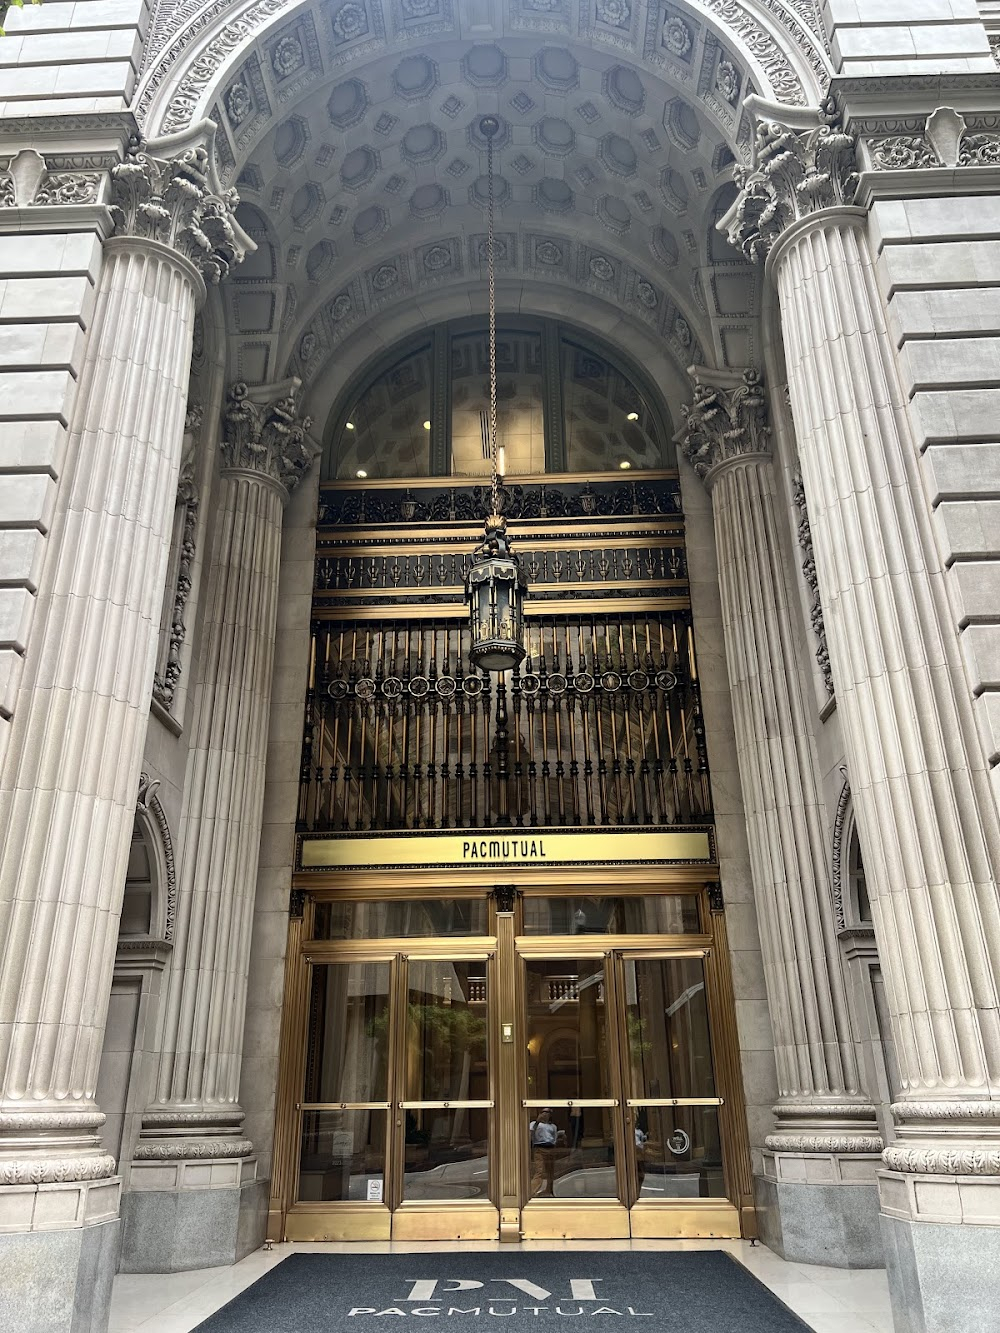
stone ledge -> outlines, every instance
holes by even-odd
[[[1000,1177],[947,1177],[904,1173],[881,1170],[876,1174],[882,1215],[908,1222],[957,1224],[1000,1228]]]
[[[121,1177],[109,1179],[37,1185],[13,1185],[0,1188],[0,1233],[22,1233],[87,1227],[115,1220],[118,1216],[121,1187]]]

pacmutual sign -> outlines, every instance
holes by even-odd
[[[710,830],[704,828],[623,830],[593,830],[548,828],[428,833],[403,832],[367,835],[302,835],[300,847],[300,865],[303,870],[346,871],[424,867],[478,866],[499,869],[512,866],[560,866],[606,864],[711,864],[715,856]]]
[[[605,1279],[593,1277],[572,1278],[555,1284],[553,1290],[526,1278],[513,1277],[484,1280],[452,1277],[445,1279],[410,1279],[409,1290],[383,1309],[375,1305],[350,1307],[348,1317],[365,1319],[384,1318],[512,1317],[535,1318],[541,1316],[622,1318],[653,1317],[653,1313],[635,1308],[605,1291]]]

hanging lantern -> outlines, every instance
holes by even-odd
[[[507,536],[505,519],[495,512],[486,519],[484,540],[475,552],[474,561],[466,579],[471,621],[471,644],[469,656],[473,665],[485,670],[499,672],[511,670],[525,657],[522,627],[522,604],[526,582],[517,557],[512,550]]]
[[[494,206],[493,139],[501,127],[496,117],[484,116],[479,123],[480,132],[487,141],[488,215],[487,243],[490,389],[489,442],[491,469],[491,511],[486,520],[484,540],[476,550],[466,584],[471,620],[470,660],[473,666],[488,671],[503,672],[515,668],[525,656],[522,631],[523,603],[526,581],[506,532],[506,521],[500,513],[498,467],[497,422],[496,317],[494,250]]]

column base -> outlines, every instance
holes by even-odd
[[[805,1154],[763,1153],[763,1173],[754,1177],[757,1218],[761,1241],[786,1261],[846,1268],[875,1268],[883,1265],[876,1172],[882,1162],[879,1154]]]
[[[21,1333],[104,1333],[108,1324],[113,1278],[117,1267],[120,1233],[118,1210],[121,1181],[118,1177],[91,1182],[72,1182],[31,1186],[3,1186],[0,1194],[0,1329],[16,1329]]]
[[[882,1210],[881,1225],[896,1333],[995,1333],[997,1326],[997,1274],[1000,1270],[1000,1177],[945,1177],[881,1171],[878,1178]]]
[[[232,1265],[264,1244],[270,1182],[257,1179],[257,1158],[185,1161],[136,1161],[131,1165],[129,1190],[122,1197],[122,1238],[120,1271],[137,1273],[175,1272]]]

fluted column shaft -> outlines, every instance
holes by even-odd
[[[195,685],[183,809],[174,950],[166,988],[164,1033],[154,1102],[146,1111],[136,1159],[248,1156],[253,1146],[239,1135],[243,1117],[238,1101],[254,894],[262,821],[267,736],[274,656],[283,507],[297,476],[290,474],[290,448],[304,466],[313,456],[304,443],[304,426],[295,424],[292,394],[263,411],[252,404],[244,385],[230,395],[216,528],[211,552],[200,678]]]
[[[97,1178],[113,1175],[114,1161],[99,1150],[96,1133],[104,1119],[94,1101],[145,733],[180,456],[196,297],[201,281],[193,265],[163,244],[125,237],[108,242],[60,490],[32,650],[26,665],[0,792],[0,1181]]]
[[[1000,828],[966,687],[930,522],[861,210],[829,209],[795,223],[774,248],[768,263],[778,287],[790,391],[845,744],[893,1023],[903,1091],[896,1113],[902,1138],[884,1154],[887,1164],[899,1170],[973,1174],[1000,1174],[1000,900],[997,893]]]
[[[739,762],[776,1055],[779,1088],[778,1133],[768,1138],[767,1147],[795,1151],[880,1151],[873,1107],[862,1091],[833,922],[819,784],[798,660],[778,527],[774,469],[769,455],[753,454],[734,457],[709,472],[718,552],[723,619]]]

